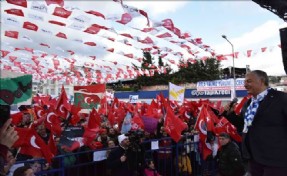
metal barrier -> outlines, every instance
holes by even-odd
[[[143,150],[143,164],[148,159],[152,159],[155,163],[156,168],[159,173],[163,176],[177,176],[194,175],[192,176],[211,175],[209,176],[215,175],[216,166],[209,167],[210,163],[205,167],[207,161],[202,161],[199,150],[199,143],[188,140],[190,138],[188,136],[183,140],[178,143],[173,142],[171,138],[163,138],[143,141],[140,145]],[[106,159],[99,161],[94,161],[93,156],[95,152],[111,150],[107,148],[96,150],[88,150],[82,147],[79,152],[62,155],[59,155],[53,158],[51,166],[48,170],[43,170],[46,163],[44,159],[30,160],[19,162],[16,164],[22,163],[26,164],[30,164],[36,162],[41,163],[41,171],[34,174],[40,176],[109,176],[109,170],[107,167]],[[181,162],[184,160],[185,154],[190,162],[192,170],[192,174],[188,174],[187,172],[182,172],[183,170]],[[140,161],[132,161],[137,163]],[[206,168],[210,171],[206,172]]]

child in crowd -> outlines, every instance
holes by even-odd
[[[145,168],[144,173],[145,176],[160,176],[160,175],[155,168],[154,161],[150,159],[146,161],[147,168]]]

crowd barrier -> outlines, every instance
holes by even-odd
[[[143,141],[140,145],[142,153],[138,154],[144,157],[136,157],[132,159],[134,163],[143,162],[142,168],[136,168],[140,173],[145,166],[144,164],[147,159],[152,159],[155,163],[156,168],[162,176],[183,176],[184,174],[180,172],[181,170],[178,164],[182,160],[183,156],[182,157],[183,151],[187,155],[190,161],[191,166],[192,170],[192,174],[185,174],[194,176],[211,175],[209,176],[215,175],[216,169],[216,165],[214,161],[206,161],[202,160],[201,155],[199,143],[192,141],[193,136],[187,137],[183,140],[178,143],[172,142],[172,138],[163,138]],[[29,164],[37,162],[41,164],[41,171],[34,174],[37,176],[110,176],[110,171],[107,165],[107,160],[103,157],[102,159],[97,156],[98,154],[107,152],[112,149],[106,148],[102,149],[96,150],[79,151],[72,153],[63,155],[59,155],[53,158],[50,168],[46,170],[44,169],[46,161],[42,159],[22,161],[16,163],[18,164],[22,163]],[[166,143],[170,143],[170,145],[161,146],[161,145]]]

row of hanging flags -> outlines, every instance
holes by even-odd
[[[7,70],[15,71],[33,75],[34,79],[38,80],[50,78],[80,85],[84,85],[88,82],[92,82],[101,83],[115,81],[121,79],[132,79],[142,75],[153,76],[155,72],[162,73],[166,73],[166,67],[152,66],[150,70],[135,69],[131,64],[140,65],[142,61],[142,52],[137,52],[140,54],[124,52],[114,47],[115,43],[124,45],[140,51],[150,51],[153,55],[157,55],[161,57],[163,61],[172,65],[178,66],[180,60],[184,60],[193,63],[198,59],[207,59],[207,55],[201,56],[205,51],[209,56],[213,56],[220,60],[231,58],[232,54],[223,55],[215,53],[209,46],[204,44],[201,38],[192,38],[188,32],[184,33],[176,27],[171,19],[167,19],[157,22],[148,17],[148,14],[142,10],[124,4],[119,2],[122,7],[124,12],[119,20],[117,17],[110,18],[99,12],[92,10],[86,11],[79,9],[74,9],[64,6],[65,2],[52,0],[26,2],[26,0],[15,1],[13,0],[7,0],[8,6],[2,9],[2,23],[6,26],[11,26],[11,30],[5,29],[3,36],[13,40],[25,41],[28,45],[21,47],[17,47],[13,46],[8,43],[3,43],[1,50],[1,68]],[[53,43],[46,43],[46,41],[37,42],[30,33],[22,32],[14,28],[20,28],[34,32],[39,35],[44,35],[64,40],[68,42],[76,42],[80,45],[84,45],[88,47],[94,47],[99,50],[112,54],[113,59],[104,59],[95,55],[88,55],[84,56],[71,48],[62,48]],[[134,28],[127,25],[132,19],[143,15],[147,20],[147,28],[141,29]],[[123,33],[119,32],[112,26],[105,26],[105,21],[112,21],[118,24],[123,25],[131,31],[137,31],[143,35],[139,36],[130,33]],[[63,33],[66,29],[90,36],[85,41],[70,34]],[[157,40],[164,40],[175,46],[182,48],[179,50],[157,45]],[[251,57],[256,52],[250,49],[246,53],[246,57]],[[49,26],[55,26],[65,29],[59,31],[50,29]],[[102,24],[92,23],[93,19],[102,20]],[[61,51],[62,55],[54,53],[51,49]],[[25,58],[32,62],[20,62],[21,58]],[[124,58],[127,62],[119,62],[116,58]],[[98,39],[107,41],[109,45],[102,44]],[[241,53],[235,52],[235,58],[239,57]],[[261,52],[266,52],[268,48],[264,47]],[[57,5],[52,9],[51,4]],[[94,36],[99,38],[94,41]],[[36,44],[39,47],[32,47]],[[56,16],[58,20],[53,20]],[[77,59],[78,55],[82,59]]]
[[[120,19],[107,17],[103,14],[94,10],[86,11],[82,10],[85,15],[77,15],[77,12],[82,9],[72,10],[64,9],[64,1],[47,0],[42,2],[38,1],[27,2],[26,0],[15,1],[13,0],[7,0],[7,3],[13,8],[3,9],[3,24],[11,26],[21,27],[27,30],[60,38],[64,40],[70,41],[70,36],[62,31],[56,31],[50,30],[44,25],[38,25],[37,22],[68,28],[80,32],[90,35],[96,36],[113,43],[122,43],[138,50],[150,51],[154,55],[156,54],[169,64],[179,66],[179,60],[184,60],[193,63],[198,59],[207,59],[207,56],[198,56],[204,51],[208,52],[210,56],[213,56],[220,60],[225,60],[232,57],[233,54],[217,54],[207,45],[203,44],[201,38],[191,38],[190,33],[183,33],[176,27],[171,19],[167,19],[157,22],[149,18],[147,13],[142,10],[123,4],[122,2],[116,1],[122,6],[124,13]],[[10,46],[1,49],[1,68],[7,70],[17,71],[28,74],[33,74],[35,79],[39,80],[48,78],[84,85],[88,82],[92,82],[101,83],[115,81],[121,79],[132,79],[142,75],[153,76],[154,72],[163,73],[167,72],[165,67],[153,66],[148,70],[135,69],[132,64],[139,65],[142,61],[142,52],[140,56],[133,53],[127,53],[120,51],[116,48],[103,45],[96,41],[85,41],[82,39],[75,39],[80,45],[83,44],[91,47],[95,46],[99,49],[114,54],[113,57],[122,57],[129,60],[130,64],[117,63],[116,59],[111,60],[99,58],[95,55],[84,56],[85,63],[81,63],[74,57],[79,53],[71,49],[63,49],[52,43],[46,43],[43,41],[37,43],[39,46],[35,48],[29,46],[21,48]],[[103,20],[111,20],[126,26],[133,18],[144,16],[147,20],[147,28],[141,29],[129,28],[138,32],[142,32],[143,36],[138,36],[128,33],[119,33],[113,27],[105,26],[101,24],[93,24],[89,21],[94,18],[99,18]],[[16,30],[6,30],[4,31],[4,36],[13,39],[27,41],[35,43],[30,35]],[[176,50],[166,47],[157,46],[157,39],[162,39],[180,47],[182,50]],[[241,54],[246,57],[252,57],[259,52],[251,49],[244,52],[235,52],[235,58],[238,58]],[[59,17],[59,21],[46,19],[41,13],[46,14],[50,13],[49,6],[53,4],[57,5],[49,16]],[[63,51],[66,54],[58,55],[47,49],[54,49]],[[118,39],[114,37],[116,35],[100,34],[102,30],[123,37]],[[21,57],[25,57],[33,62],[23,63],[18,61]],[[267,51],[268,47],[264,47],[260,49],[262,53]],[[81,64],[84,69],[78,69],[74,66]],[[94,62],[95,60],[104,62],[100,64]],[[21,18],[25,18],[25,22],[21,23]],[[19,52],[25,55],[27,56],[18,56]],[[138,43],[142,46],[137,46],[133,43]],[[37,50],[40,46],[41,51]],[[151,27],[151,21],[154,26]],[[31,12],[26,9],[30,8]],[[157,53],[160,49],[160,54]]]

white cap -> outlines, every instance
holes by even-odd
[[[118,136],[118,141],[120,145],[122,141],[128,138],[129,137],[125,136],[125,134],[122,134]]]

